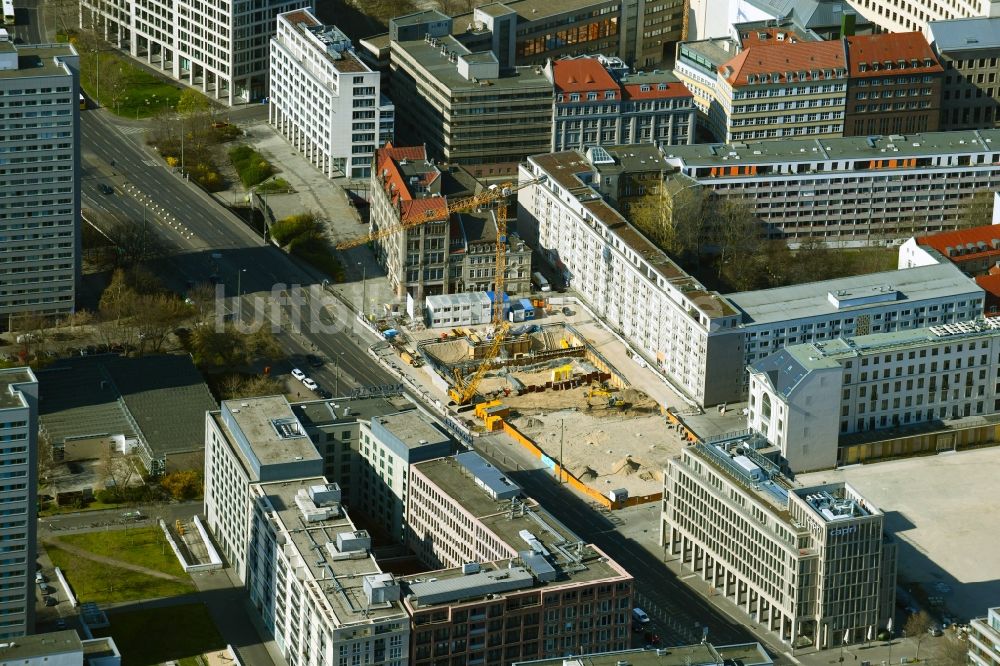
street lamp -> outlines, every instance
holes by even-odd
[[[366,286],[366,265],[359,261],[357,264],[362,267],[363,275],[363,294],[361,308],[361,312],[364,319],[367,320],[366,307],[367,309]]]
[[[237,301],[237,317],[241,319],[242,309],[242,302],[241,298],[242,294],[241,287],[241,281],[242,273],[246,272],[246,268],[240,268],[237,274],[237,293],[236,297]]]

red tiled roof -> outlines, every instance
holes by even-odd
[[[870,35],[854,35],[846,38],[851,77],[878,77],[902,74],[943,72],[942,68],[922,33],[918,32],[886,33]],[[885,62],[892,62],[892,70],[886,69]],[[898,66],[900,60],[905,61],[905,67]],[[913,60],[917,60],[917,67],[911,67]],[[925,65],[925,60],[930,60],[931,66]],[[861,64],[865,64],[865,71],[861,71]],[[873,68],[876,62],[879,69]]]
[[[780,83],[787,83],[786,72],[805,72],[808,78],[811,71],[835,70],[839,68],[845,70],[847,66],[844,46],[841,40],[817,42],[794,42],[758,43],[746,49],[720,67],[719,72],[734,86],[748,85],[747,75],[778,74]]]
[[[976,284],[983,289],[986,293],[984,312],[986,317],[993,317],[1000,316],[1000,273],[992,273],[987,275],[977,276],[975,279]]]
[[[447,203],[445,197],[425,197],[425,198],[403,201],[401,208],[401,221],[405,223],[432,220],[445,220],[447,217]]]
[[[553,80],[556,92],[587,92],[594,91],[619,90],[619,85],[596,58],[576,58],[572,59],[558,60],[552,62]]]
[[[627,84],[623,86],[625,99],[655,99],[681,97],[693,97],[693,95],[683,82],[674,82],[666,83],[666,87],[663,91],[659,89],[659,83],[651,83],[647,85],[651,88],[647,91],[642,91],[641,87],[646,84]]]
[[[424,146],[401,146],[399,147],[393,146],[391,142],[387,142],[386,146],[378,152],[396,161],[405,159],[408,160],[422,160],[426,159],[426,152]]]
[[[993,255],[1000,255],[1000,225],[984,225],[977,227],[940,233],[922,237],[916,239],[919,245],[933,248],[956,264]],[[985,249],[979,250],[979,242],[985,243]],[[962,254],[953,251],[961,247]],[[949,248],[953,250],[952,254],[947,253]],[[996,240],[997,248],[993,247]],[[967,248],[971,244],[973,249]]]

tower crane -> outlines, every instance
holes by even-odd
[[[480,383],[500,351],[509,326],[503,317],[503,296],[505,292],[507,227],[507,199],[518,190],[546,181],[546,175],[520,182],[509,182],[491,186],[479,194],[447,203],[443,209],[428,209],[423,217],[404,221],[378,229],[367,235],[338,243],[337,249],[344,250],[393,236],[397,233],[435,221],[448,218],[451,214],[471,211],[492,204],[496,205],[497,236],[495,254],[495,271],[492,310],[493,335],[490,346],[477,369],[468,380],[464,380],[459,370],[455,371],[455,387],[449,391],[449,396],[456,404],[466,404],[473,398]]]

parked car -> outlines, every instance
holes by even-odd
[[[58,604],[58,600],[53,596],[45,596],[43,600],[45,605],[50,607]]]
[[[320,387],[315,390],[315,393],[324,399],[328,399],[332,398],[332,393],[323,387]]]
[[[44,582],[39,584],[39,588],[43,594],[48,594],[53,592],[56,590],[52,586]]]
[[[644,625],[649,623],[650,619],[644,610],[638,607],[632,608],[632,613],[633,619],[636,623]]]
[[[114,193],[114,188],[106,183],[101,183],[99,186],[100,191],[105,195],[109,195]]]
[[[308,389],[315,391],[318,389],[318,385],[315,381],[308,377],[302,379],[303,385]]]
[[[316,368],[322,367],[323,363],[323,360],[317,356],[313,354],[308,354],[306,357],[307,362],[311,367]]]
[[[40,571],[36,571],[36,573],[35,577],[36,583],[42,583],[47,582],[47,579],[45,575]]]
[[[55,625],[57,629],[64,629],[68,626],[67,625],[66,621],[61,618],[57,620]]]
[[[293,368],[291,371],[291,375],[296,379],[300,381],[303,381],[307,378],[304,372],[297,368]]]
[[[928,633],[934,637],[940,637],[943,633],[942,629],[938,624],[933,624],[929,629]]]

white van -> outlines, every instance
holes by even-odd
[[[638,607],[632,609],[632,615],[635,622],[639,624],[646,624],[650,622],[650,619],[644,610]]]
[[[551,286],[547,279],[539,272],[534,272],[532,275],[532,282],[536,287],[539,291],[546,292],[551,291]]]

